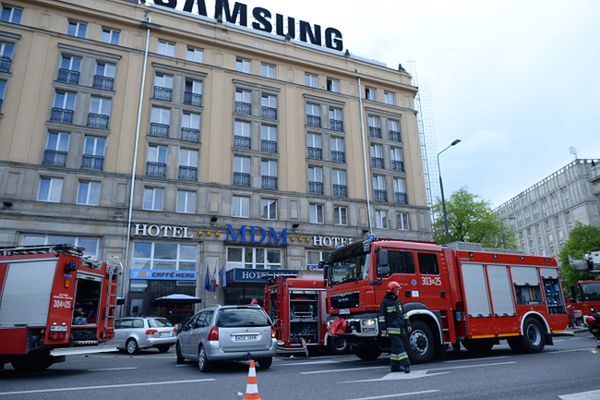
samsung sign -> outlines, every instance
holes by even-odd
[[[249,9],[246,4],[235,2],[231,8],[228,0],[214,0],[214,19],[228,22],[259,31],[273,34],[290,39],[297,39],[303,42],[319,46],[323,46],[333,50],[342,51],[343,47],[342,34],[338,29],[330,27],[323,28],[319,25],[300,20],[296,21],[295,17],[287,17],[277,13],[274,14],[266,8],[256,7]],[[209,18],[208,8],[205,0],[146,0],[156,5],[179,10]]]

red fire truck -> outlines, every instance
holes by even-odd
[[[362,359],[371,360],[389,349],[389,339],[381,335],[378,325],[378,311],[388,283],[396,280],[402,287],[400,296],[413,329],[407,339],[407,351],[413,363],[427,362],[436,355],[443,355],[448,348],[459,349],[461,343],[467,350],[480,353],[489,351],[499,340],[506,339],[513,350],[524,352],[541,352],[546,344],[552,344],[552,335],[567,329],[568,321],[556,261],[551,258],[492,250],[487,251],[477,244],[459,243],[442,246],[430,243],[369,239],[362,242],[356,242],[335,250],[324,263],[327,291],[328,311],[331,323],[336,318],[343,318],[332,325],[352,345],[354,353]]]
[[[572,323],[575,325],[581,325],[586,321],[586,317],[596,313],[600,313],[600,251],[594,251],[589,254],[585,254],[583,259],[575,259],[569,256],[569,263],[574,270],[591,274],[594,279],[587,279],[579,280],[576,285],[570,288],[572,299],[568,302],[567,307],[570,313]]]
[[[83,249],[66,245],[26,246],[0,248],[0,369],[9,361],[16,370],[42,370],[57,362],[64,361],[66,355],[95,353],[117,349],[97,346],[112,339],[113,334],[118,278],[122,271],[120,264],[94,261],[83,256]]]

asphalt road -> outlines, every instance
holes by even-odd
[[[411,374],[398,373],[390,374],[386,355],[373,362],[363,362],[351,355],[314,357],[308,358],[301,356],[276,358],[270,370],[257,370],[258,393],[263,400],[297,400],[316,399],[323,400],[428,399],[543,400],[583,400],[600,399],[600,351],[590,333],[584,332],[571,337],[556,337],[554,346],[549,346],[540,354],[513,354],[506,345],[497,345],[486,357],[474,357],[464,351],[445,360],[413,366]],[[9,365],[0,374],[0,399],[31,400],[59,399],[64,400],[149,399],[242,400],[246,387],[249,366],[243,363],[220,364],[214,372],[200,373],[193,363],[176,366],[174,350],[164,354],[149,350],[135,356],[114,353],[85,356],[74,356],[42,373],[17,374]]]

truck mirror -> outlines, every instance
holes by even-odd
[[[390,275],[389,258],[389,254],[387,250],[380,249],[378,252],[377,275],[381,278],[386,277]]]
[[[570,297],[574,300],[579,300],[577,294],[577,286],[575,285],[571,285],[569,289],[570,289]]]

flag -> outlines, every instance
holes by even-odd
[[[216,266],[214,266],[214,268],[212,272],[211,281],[212,291],[215,291],[218,287],[218,285],[216,273]]]
[[[226,276],[226,271],[227,273],[225,266],[222,266],[222,267],[219,272],[219,283],[224,289],[227,285]]]
[[[212,286],[209,273],[209,269],[208,266],[207,266],[205,274],[205,285],[204,283],[205,290],[209,291],[213,291],[214,290],[214,286]]]

